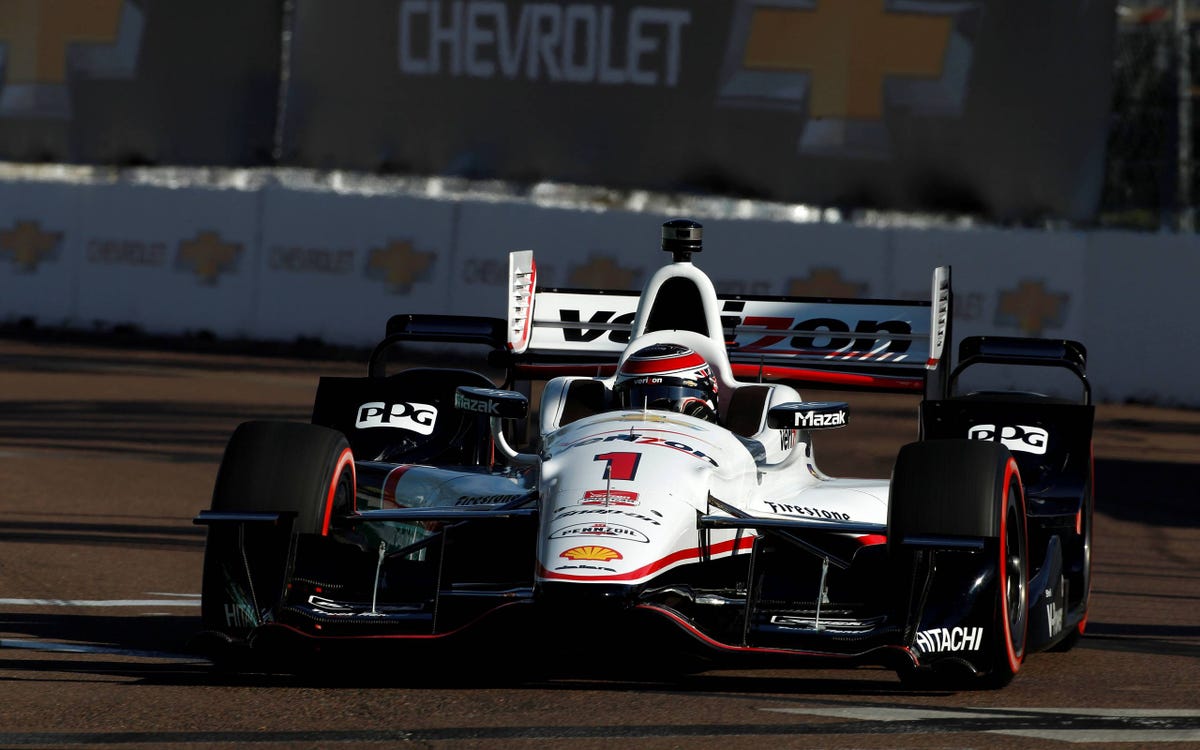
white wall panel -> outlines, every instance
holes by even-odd
[[[259,261],[260,286],[253,329],[267,339],[289,340],[301,335],[347,345],[371,346],[383,336],[388,316],[399,313],[447,313],[455,311],[449,284],[455,261],[451,239],[457,203],[404,197],[325,193],[273,187],[263,190],[262,251]]]
[[[0,320],[10,322],[28,318],[43,326],[84,326],[88,322],[79,318],[76,307],[77,269],[82,253],[79,229],[79,204],[92,187],[56,183],[0,181]]]
[[[80,212],[78,283],[78,317],[86,323],[135,324],[150,333],[174,334],[205,331],[224,337],[254,336],[251,321],[255,302],[258,217],[255,193],[230,189],[172,188],[117,184],[98,185],[88,190]]]

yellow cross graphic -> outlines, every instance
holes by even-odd
[[[886,11],[883,0],[820,0],[816,10],[761,8],[754,11],[743,63],[746,68],[773,71],[810,71],[809,113],[812,117],[846,119],[881,119],[883,111],[883,83],[886,76],[940,77],[952,26],[951,17]]]
[[[593,256],[588,263],[572,268],[567,283],[571,287],[618,290],[634,289],[637,277],[641,274],[641,269],[628,269],[619,265],[614,258],[607,256]]]
[[[402,292],[409,291],[413,283],[432,267],[436,254],[415,251],[410,241],[391,240],[384,248],[371,250],[367,266],[368,274],[381,273],[389,285]]]
[[[62,233],[42,231],[37,221],[18,221],[12,230],[0,231],[0,250],[10,254],[20,270],[30,272],[35,271],[40,261],[51,253],[62,237]]]
[[[5,84],[63,84],[66,80],[66,52],[69,45],[76,42],[113,43],[117,39],[124,0],[0,0],[0,43],[6,45]]]
[[[1015,320],[1020,330],[1027,334],[1036,336],[1041,334],[1049,322],[1061,327],[1063,311],[1069,300],[1069,295],[1052,293],[1048,291],[1044,282],[1040,280],[1022,280],[1016,290],[1001,293],[997,311],[998,317]]]
[[[179,247],[177,263],[193,270],[203,282],[214,285],[220,273],[231,269],[243,249],[241,243],[226,243],[221,240],[219,233],[211,231],[199,231],[194,239],[181,241]]]
[[[814,268],[805,279],[790,279],[787,292],[788,296],[851,298],[856,298],[862,296],[866,289],[866,285],[846,281],[842,278],[840,270],[834,268]]]

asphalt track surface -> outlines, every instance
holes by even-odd
[[[373,746],[492,748],[882,748],[1200,747],[1200,413],[1119,404],[1099,406],[1096,434],[1097,494],[1093,602],[1087,635],[1073,652],[1033,654],[1009,688],[980,692],[915,692],[902,689],[895,675],[881,670],[710,672],[669,679],[580,677],[525,682],[463,671],[436,682],[387,662],[347,665],[346,678],[332,681],[280,676],[232,677],[217,674],[189,646],[197,627],[204,531],[191,520],[208,502],[224,442],[238,422],[265,417],[306,421],[319,374],[363,374],[362,360],[299,359],[13,340],[0,341],[0,747],[340,747]],[[915,400],[905,397],[813,393],[852,400],[851,427],[822,435],[816,457],[825,470],[836,475],[887,476],[896,447],[915,436]],[[620,658],[595,633],[597,665]]]

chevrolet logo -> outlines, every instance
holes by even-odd
[[[956,20],[979,7],[978,0],[933,0],[917,3],[906,0],[736,0],[730,43],[723,68],[721,104],[798,109],[807,119],[798,147],[801,152],[884,158],[890,155],[890,138],[883,120],[890,105],[919,114],[958,114],[962,111],[971,45],[958,31]]]
[[[843,298],[858,298],[866,295],[867,285],[847,281],[843,279],[840,270],[833,268],[814,268],[806,278],[794,278],[789,280],[786,293],[789,296]]]
[[[1065,324],[1065,313],[1070,301],[1070,295],[1065,293],[1055,293],[1048,291],[1044,280],[1022,280],[1015,290],[1001,291],[995,321],[997,325],[1017,328],[1026,335],[1040,336],[1049,325],[1060,329]]]
[[[241,243],[222,242],[219,233],[212,231],[199,231],[194,239],[180,242],[176,258],[176,267],[191,270],[206,285],[215,285],[221,273],[233,271],[243,248]]]
[[[569,273],[567,284],[572,287],[597,289],[620,290],[634,289],[643,270],[639,268],[625,268],[618,264],[615,258],[607,256],[592,255],[586,264],[572,267]]]
[[[134,72],[141,40],[143,21],[141,9],[127,0],[0,0],[0,104],[0,116],[35,117],[65,119],[70,116],[69,73],[76,73],[99,78],[130,78]]]
[[[382,279],[397,293],[406,294],[410,292],[414,283],[426,278],[436,259],[436,254],[414,250],[411,241],[392,240],[385,247],[370,250],[366,268],[367,275],[371,278]]]
[[[54,257],[62,237],[62,232],[48,232],[41,229],[39,221],[18,221],[12,229],[0,231],[0,255],[10,255],[18,270],[25,273],[34,273],[41,261]]]

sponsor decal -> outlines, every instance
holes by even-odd
[[[828,427],[841,426],[846,425],[846,412],[843,410],[834,412],[824,413],[812,411],[794,413],[794,423],[797,428]]]
[[[586,508],[588,509],[570,510],[565,510],[557,513],[555,520],[580,515],[616,515],[634,519],[657,526],[661,526],[660,522],[649,516],[633,512],[618,509],[602,508]]]
[[[144,23],[140,6],[129,0],[60,0],[56,2],[0,2],[0,118],[45,119],[65,120],[71,117],[71,84],[84,79],[131,79],[135,74]]]
[[[996,326],[1017,328],[1024,334],[1031,336],[1041,336],[1047,327],[1061,328],[1065,325],[1066,313],[1070,303],[1070,295],[1066,293],[1058,293],[1049,291],[1044,280],[1021,280],[1016,289],[1000,291],[995,318]]]
[[[377,401],[362,404],[358,409],[355,427],[359,429],[369,429],[382,427],[404,429],[424,435],[432,434],[436,421],[438,411],[434,406],[420,403],[401,402],[389,403]]]
[[[295,273],[307,273],[329,275],[344,275],[352,273],[354,269],[355,253],[354,249],[335,249],[315,247],[283,246],[279,245],[269,248],[267,261],[269,269]]]
[[[851,516],[847,513],[818,508],[807,507],[769,501],[765,501],[770,510],[775,513],[780,513],[805,516],[830,520],[834,520],[847,521],[851,520]]]
[[[504,504],[513,502],[526,496],[519,494],[500,494],[498,495],[472,496],[464,495],[459,496],[454,504],[458,506],[491,505]]]
[[[641,532],[626,526],[608,524],[604,522],[596,522],[592,523],[572,525],[551,533],[549,538],[555,539],[593,536],[619,538],[644,543],[650,542],[648,536]]]
[[[983,633],[983,627],[956,627],[952,628],[938,628],[917,632],[914,645],[921,651],[927,653],[970,651],[978,651],[982,645]]]
[[[436,0],[400,0],[399,11],[398,66],[405,75],[446,75],[456,78],[522,80],[582,84],[656,86],[676,87],[681,72],[683,31],[691,21],[691,11],[684,9],[612,4],[531,2],[513,5],[492,0],[459,0],[453,3]]]
[[[627,290],[640,288],[644,272],[642,268],[627,268],[620,265],[617,258],[609,255],[591,255],[586,264],[572,266],[568,273],[567,283],[570,287],[609,290]]]
[[[572,560],[606,561],[623,559],[623,557],[619,552],[607,547],[592,545],[586,546],[574,547],[562,552],[559,556]]]
[[[881,159],[891,158],[891,139],[884,113],[899,108],[923,116],[959,116],[963,110],[973,45],[963,32],[973,27],[966,21],[982,4],[971,0],[910,2],[819,2],[815,0],[735,0],[718,101],[721,106],[800,110],[804,115],[797,151],[804,154]]]
[[[122,239],[90,239],[86,249],[86,259],[89,264],[98,265],[142,267],[162,267],[166,265],[168,250],[166,242],[157,241],[146,241]]]
[[[381,248],[374,248],[369,251],[365,272],[368,278],[384,281],[391,291],[398,294],[408,294],[416,282],[426,281],[436,260],[436,254],[431,252],[421,252],[414,249],[411,240],[393,240]]]
[[[242,243],[224,242],[218,232],[205,230],[198,232],[193,239],[180,241],[176,255],[175,267],[193,272],[203,284],[216,285],[220,274],[236,270],[237,262],[242,253],[243,247]]]
[[[721,324],[727,331],[744,326],[766,329],[761,333],[740,332],[735,338],[727,340],[727,346],[740,353],[760,351],[783,354],[824,356],[828,358],[853,356],[863,360],[869,359],[901,361],[906,359],[912,340],[880,338],[877,334],[897,334],[905,336],[913,333],[912,323],[903,320],[845,319],[829,317],[799,317],[791,315],[746,314],[747,302],[739,300],[726,300],[722,305]]]
[[[639,506],[638,493],[634,491],[603,489],[585,491],[582,501],[582,505],[610,505]]]
[[[471,398],[456,392],[454,403],[456,409],[495,416],[499,416],[498,404],[494,402],[485,400]]]
[[[1011,451],[1018,451],[1041,455],[1046,453],[1049,439],[1048,431],[1038,427],[1023,425],[1011,425],[999,426],[991,424],[979,424],[971,427],[968,432],[968,439],[987,441],[998,441]]]
[[[631,330],[614,330],[610,331],[605,328],[583,328],[563,327],[562,332],[566,342],[592,342],[606,334],[609,341],[623,345],[630,343]],[[607,310],[597,310],[590,315],[587,322],[591,324],[631,326],[636,316],[636,311],[630,311],[619,314],[615,311]],[[577,309],[559,308],[559,321],[566,324],[577,324],[581,322],[582,311]]]
[[[709,462],[714,467],[720,466],[718,462],[701,451],[683,442],[645,435],[630,431],[608,436],[597,436],[586,438],[567,445],[563,450],[567,450],[577,447],[602,443],[618,443],[623,442],[632,444],[657,446],[669,448]]]
[[[843,278],[841,268],[812,268],[807,277],[789,279],[785,294],[790,296],[844,298],[858,298],[867,296],[868,284],[847,281]]]
[[[562,565],[553,567],[553,571],[582,570],[597,571],[607,573],[616,573],[615,568],[591,564],[576,564],[572,565]]]
[[[19,272],[32,274],[44,260],[57,258],[62,232],[51,232],[43,230],[39,222],[35,220],[18,220],[11,229],[0,230],[0,256],[9,256]]]
[[[795,446],[798,440],[798,434],[797,430],[779,430],[780,440],[780,450],[789,450]]]

